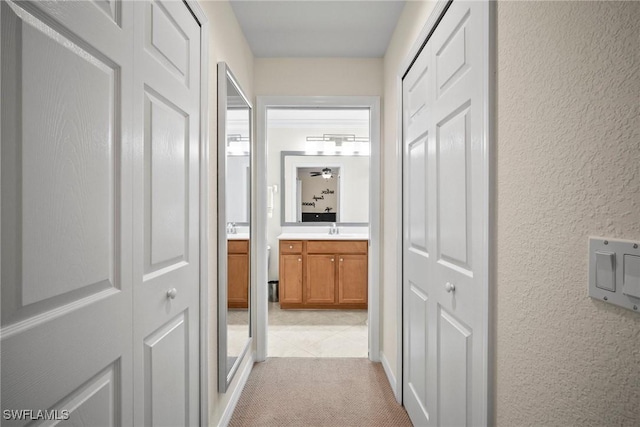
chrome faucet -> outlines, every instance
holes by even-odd
[[[329,235],[338,235],[339,233],[339,229],[336,224],[335,221],[329,229]]]

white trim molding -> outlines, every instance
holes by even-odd
[[[380,360],[380,272],[381,268],[380,255],[380,235],[381,203],[380,198],[381,188],[380,97],[376,96],[258,96],[256,104],[256,178],[252,192],[256,197],[256,211],[261,214],[257,216],[255,237],[257,254],[266,254],[267,240],[267,200],[266,196],[267,178],[267,109],[288,107],[293,108],[311,107],[366,108],[370,109],[370,139],[371,143],[370,158],[370,193],[369,202],[370,206],[369,231],[369,288],[368,292],[369,322],[369,360],[376,362]],[[266,256],[257,258],[257,301],[255,332],[257,349],[256,361],[263,361],[267,358],[268,302],[267,286],[262,286],[268,282]],[[261,185],[265,188],[256,188]]]
[[[218,426],[220,427],[224,427],[228,426],[238,402],[239,402],[242,392],[247,382],[255,361],[255,352],[252,352],[238,380],[237,386],[234,390],[226,407],[220,419]]]
[[[187,6],[200,26],[200,139],[200,192],[199,196],[200,208],[200,230],[199,239],[200,261],[199,325],[200,329],[199,348],[200,353],[199,366],[200,389],[199,396],[200,415],[199,426],[204,427],[209,425],[209,336],[209,276],[208,272],[209,264],[209,252],[208,248],[209,242],[209,211],[208,207],[209,199],[209,99],[209,38],[210,24],[207,16],[197,0],[184,0]]]
[[[396,376],[394,375],[389,362],[386,356],[382,350],[380,353],[380,361],[396,399],[400,404],[401,399],[399,394],[401,390],[401,384],[398,384]]]

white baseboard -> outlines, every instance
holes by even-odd
[[[380,351],[380,360],[387,377],[390,384],[395,397],[399,404],[401,402],[396,378],[394,375],[389,364],[389,362],[384,352]]]
[[[250,358],[238,380],[238,385],[234,390],[226,407],[218,425],[220,427],[227,427],[230,421],[236,406],[240,398],[242,392],[254,365],[256,353],[252,351]]]

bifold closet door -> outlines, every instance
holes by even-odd
[[[414,424],[424,426],[478,426],[487,424],[488,374],[487,348],[488,284],[487,278],[488,254],[488,133],[486,113],[488,8],[487,2],[467,2],[453,1],[403,81],[403,328],[404,332],[403,391],[404,404]]]
[[[200,27],[184,2],[168,1],[1,2],[0,7],[2,104],[1,163],[2,315],[1,320],[2,404],[6,425],[25,425],[38,416],[55,417],[65,425],[195,425],[199,423],[199,252]]]

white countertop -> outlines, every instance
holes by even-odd
[[[227,239],[230,240],[247,240],[250,238],[250,234],[248,232],[244,233],[245,232],[239,232],[241,233],[231,234],[227,234]]]
[[[278,236],[278,240],[368,240],[369,238],[368,234],[360,233],[344,233],[340,234],[330,235],[326,232],[321,233],[319,232],[286,232],[288,233],[283,233]]]

